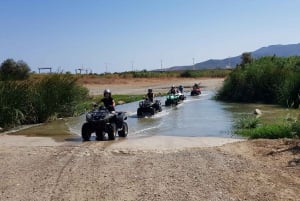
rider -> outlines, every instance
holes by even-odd
[[[180,93],[183,93],[183,89],[184,89],[182,85],[179,85],[178,89]]]
[[[154,102],[154,94],[152,89],[148,89],[148,94],[147,92],[146,97],[149,101]]]
[[[174,85],[172,85],[170,90],[169,90],[168,94],[176,94],[178,92]]]
[[[193,90],[199,89],[200,88],[198,84],[196,82],[193,87]]]
[[[109,89],[105,89],[103,93],[103,97],[104,96],[101,100],[101,103],[102,101],[104,105],[106,109],[107,109],[111,112],[115,111],[115,102],[111,95],[111,91]]]

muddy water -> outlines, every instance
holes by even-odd
[[[128,113],[128,123],[130,126],[130,135],[152,135],[175,136],[184,136],[188,137],[205,136],[231,137],[230,131],[232,126],[233,120],[232,114],[223,109],[225,104],[212,100],[213,92],[203,92],[203,94],[196,97],[192,97],[186,94],[187,99],[180,104],[174,107],[164,107],[165,98],[164,97],[160,99],[163,106],[163,111],[151,117],[141,118],[137,118],[136,114],[136,110],[138,106],[137,102],[121,106],[117,109],[129,112]]]
[[[214,93],[210,91],[205,91],[199,96],[193,97],[188,94],[186,94],[187,99],[182,103],[174,107],[165,107],[164,105],[165,97],[159,98],[163,106],[163,111],[151,117],[137,118],[136,111],[138,107],[138,102],[116,106],[116,110],[121,111],[126,111],[128,117],[127,122],[129,126],[129,137],[136,137],[163,136],[198,137],[214,137],[237,138],[241,138],[232,133],[233,126],[236,119],[240,118],[243,114],[252,114],[255,108],[262,110],[263,114],[260,118],[265,122],[270,122],[279,121],[289,117],[294,117],[299,114],[299,110],[290,110],[271,105],[251,104],[241,104],[225,103],[213,100]],[[61,139],[73,141],[80,141],[81,126],[85,121],[85,114],[79,117],[56,121],[49,124],[38,126],[17,132],[17,134],[39,136],[51,136],[57,139]],[[76,135],[71,136],[67,133],[71,133]]]

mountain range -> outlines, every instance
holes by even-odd
[[[180,66],[176,66],[164,69],[167,71],[188,70],[212,69],[221,68],[235,67],[236,65],[241,63],[241,55],[236,56],[223,59],[212,59],[198,63],[197,63],[193,66],[194,65]],[[252,52],[251,53],[252,57],[257,59],[258,58],[265,56],[271,56],[275,55],[280,57],[299,56],[300,56],[300,43],[296,44],[280,45],[272,45],[265,47],[260,48]]]

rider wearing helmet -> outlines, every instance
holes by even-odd
[[[101,103],[102,101],[106,109],[108,109],[110,112],[115,111],[115,102],[113,98],[111,96],[111,91],[109,89],[105,89],[103,93],[103,97],[104,96],[101,100]]]
[[[168,93],[171,94],[176,94],[177,92],[177,91],[174,85],[172,85],[171,88]]]
[[[148,94],[147,92],[146,97],[149,101],[154,102],[154,94],[152,89],[148,89]]]
[[[193,89],[199,89],[199,87],[200,89],[199,84],[195,83],[193,87]]]
[[[180,93],[183,93],[183,89],[184,89],[182,85],[179,85],[178,89]]]

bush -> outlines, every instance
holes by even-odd
[[[36,98],[33,100],[36,110],[37,117],[39,122],[44,122],[50,117],[54,115],[58,117],[67,116],[72,116],[74,113],[74,108],[77,102],[78,102],[82,99],[87,96],[87,90],[80,87],[76,84],[76,79],[70,75],[56,74],[46,76],[46,77],[38,82],[36,86],[33,90]]]
[[[235,126],[236,130],[235,133],[252,139],[259,138],[266,138],[270,139],[285,138],[300,138],[300,122],[298,118],[298,120],[290,118],[286,119],[284,122],[272,124],[262,125],[258,125],[253,118],[243,118],[238,121],[237,126]],[[244,123],[239,123],[242,122]],[[254,122],[256,123],[251,123]]]
[[[70,75],[56,74],[48,75],[33,81],[29,80],[23,81],[0,81],[0,127],[8,127],[23,124],[44,122],[51,118],[71,116],[77,113],[75,106],[80,102],[85,100],[88,94],[88,90],[77,85],[76,83],[76,79]]]
[[[287,78],[279,89],[278,96],[278,100],[279,104],[283,106],[295,108],[299,108],[300,100],[300,72],[295,72],[290,75],[288,80]]]
[[[0,81],[0,127],[5,127],[3,128],[10,126],[18,125],[22,123],[26,120],[26,115],[25,117],[26,112],[29,107],[29,103],[27,102],[29,94],[29,84],[23,83],[25,82],[7,81]]]
[[[240,134],[244,136],[250,137],[251,139],[262,138],[274,139],[281,138],[290,138],[294,137],[290,126],[286,124],[279,125],[275,124],[276,125],[266,125],[253,129],[245,129],[238,131],[238,134]]]
[[[272,56],[274,57],[263,57],[250,63],[244,64],[242,68],[240,67],[233,70],[224,82],[224,84],[218,92],[216,98],[220,100],[238,102],[259,102],[277,104],[286,105],[284,106],[298,108],[300,103],[300,72],[299,67],[300,61],[300,57],[295,57],[283,58]]]
[[[7,59],[1,64],[0,69],[0,79],[3,80],[23,80],[29,77],[30,68],[29,67],[25,62],[21,61],[16,62],[12,59]]]
[[[292,132],[294,136],[300,138],[300,121],[296,121],[292,123],[291,126]]]
[[[242,117],[235,123],[235,128],[238,129],[249,129],[256,128],[260,122],[259,118],[255,118],[257,117],[253,115],[246,115]]]

